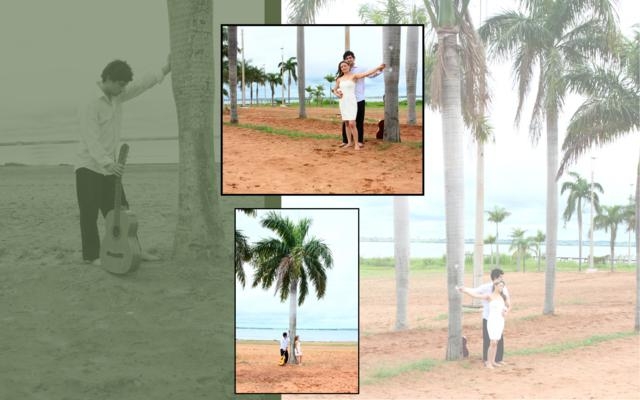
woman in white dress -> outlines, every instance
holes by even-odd
[[[301,348],[301,342],[298,335],[296,335],[294,341],[294,353],[299,365],[302,365],[302,356],[303,354]]]
[[[489,335],[490,343],[487,358],[487,368],[493,368],[499,366],[495,361],[498,341],[502,338],[505,322],[504,316],[507,309],[505,303],[506,298],[502,291],[505,285],[505,281],[499,281],[494,284],[492,293],[487,295],[480,295],[465,287],[458,287],[461,293],[465,293],[473,297],[489,301],[489,316],[487,320],[487,330]]]
[[[350,147],[352,144],[356,150],[360,150],[357,144],[357,132],[355,123],[357,111],[357,103],[355,93],[355,81],[375,73],[384,69],[386,64],[382,64],[374,69],[361,73],[352,73],[350,65],[345,61],[341,61],[338,66],[338,72],[336,81],[336,85],[332,90],[339,99],[339,104],[342,120],[347,122],[346,130],[348,143],[344,148]]]

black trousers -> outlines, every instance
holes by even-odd
[[[80,168],[76,170],[76,187],[78,203],[80,214],[80,224],[83,260],[92,261],[99,258],[100,250],[100,239],[97,224],[99,210],[105,218],[107,213],[114,208],[116,175],[103,175],[85,168]],[[128,204],[123,188],[121,200],[123,207],[128,208]]]
[[[483,318],[483,361],[487,362],[487,356],[488,350],[490,343],[490,339],[488,333],[487,324],[487,320]],[[499,362],[503,360],[504,346],[504,336],[502,336],[498,342],[497,346],[496,357],[495,362]]]
[[[284,354],[285,360],[285,365],[288,361],[289,355],[288,350],[286,350],[280,349],[280,355],[283,356]]]
[[[358,143],[364,143],[364,125],[365,105],[365,101],[363,100],[357,103],[356,126],[358,133]],[[346,122],[343,122],[342,127],[342,139],[343,143],[348,143],[346,132]]]

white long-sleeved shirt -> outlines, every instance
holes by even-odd
[[[365,100],[365,82],[363,78],[355,80],[355,91],[356,101],[359,102]],[[352,73],[363,73],[369,70],[358,66],[353,66],[351,70]],[[374,78],[381,74],[382,70],[367,77],[368,78]]]
[[[165,75],[162,71],[157,73],[145,75],[141,79],[130,82],[120,94],[109,99],[101,89],[101,82],[97,82],[97,91],[90,99],[80,106],[78,111],[79,125],[79,141],[76,153],[75,169],[86,168],[98,173],[105,175],[109,174],[105,167],[116,160],[121,135],[122,103],[131,99],[163,81]]]

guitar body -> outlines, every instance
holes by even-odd
[[[119,227],[116,227],[114,219],[115,210],[111,210],[107,215],[105,221],[106,229],[105,236],[101,243],[101,253],[100,255],[102,268],[111,273],[118,274],[125,274],[137,270],[141,261],[141,248],[137,236],[138,222],[134,213],[128,210],[121,210],[119,214]]]
[[[101,243],[100,256],[102,268],[111,273],[118,274],[125,274],[134,271],[139,267],[141,260],[141,248],[137,236],[138,221],[134,213],[129,210],[122,209],[121,205],[122,191],[121,178],[119,175],[115,181],[114,208],[108,212],[104,222],[106,227],[104,237]],[[129,147],[126,143],[121,146],[118,163],[124,165],[128,154]]]
[[[383,139],[384,127],[384,120],[380,120],[378,123],[378,130],[376,133],[376,139]]]

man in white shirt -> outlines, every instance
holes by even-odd
[[[364,78],[355,80],[355,94],[357,103],[356,126],[358,133],[358,141],[357,145],[360,147],[364,147],[364,128],[365,106],[365,87]],[[366,72],[368,69],[361,67],[355,65],[355,56],[353,52],[348,49],[343,55],[343,60],[347,62],[351,67],[351,72],[356,73]],[[343,121],[342,128],[342,145],[339,147],[345,147],[348,141],[346,134],[346,123]],[[367,77],[372,78],[376,77],[383,72],[379,71]]]
[[[500,268],[496,268],[491,271],[491,281],[483,284],[471,290],[476,294],[481,295],[487,295],[492,293],[494,284],[503,280],[504,273]],[[483,310],[483,360],[486,365],[487,359],[487,355],[490,342],[487,326],[487,320],[489,316],[489,302],[486,300],[482,300]],[[501,338],[498,343],[495,362],[499,364],[503,364],[504,342],[504,337]],[[511,309],[511,301],[507,287],[505,286],[502,292],[506,296],[505,305],[507,308],[507,312]]]
[[[282,339],[280,339],[280,355],[285,357],[283,366],[284,365],[286,365],[288,361],[289,355],[288,348],[289,344],[289,340],[288,336],[286,332],[283,332],[282,337]]]
[[[169,61],[158,73],[145,76],[141,79],[131,83],[134,74],[126,61],[116,60],[109,63],[102,72],[95,96],[80,107],[79,114],[80,125],[78,146],[76,154],[75,170],[77,195],[79,208],[83,258],[85,262],[100,266],[100,242],[97,224],[99,210],[104,218],[114,205],[116,176],[121,176],[124,171],[124,166],[117,163],[117,155],[121,133],[122,103],[135,97],[162,81],[170,71]],[[158,258],[146,253],[142,253],[142,260],[152,260]],[[122,194],[122,203],[124,207],[129,207],[123,189]]]

